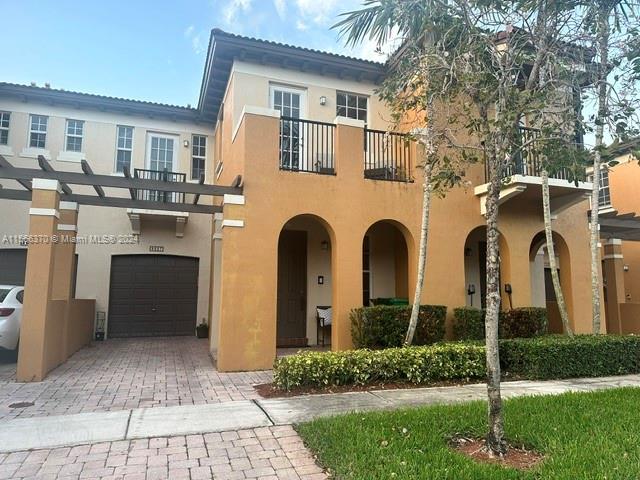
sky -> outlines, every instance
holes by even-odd
[[[0,81],[43,86],[45,82],[55,88],[179,105],[197,105],[210,31],[216,27],[229,32],[373,60],[385,61],[370,42],[356,48],[346,48],[335,30],[330,30],[340,13],[360,8],[361,0],[128,0],[75,0],[0,0],[0,15],[4,39],[9,41],[2,50],[3,64],[0,75]]]

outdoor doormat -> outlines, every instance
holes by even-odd
[[[508,445],[507,453],[502,457],[496,457],[491,455],[486,447],[486,442],[484,438],[473,438],[462,436],[454,436],[449,442],[450,448],[455,451],[470,458],[479,463],[489,463],[520,470],[528,470],[538,465],[544,460],[544,456],[540,453],[530,448],[520,445]]]

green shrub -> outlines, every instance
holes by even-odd
[[[397,382],[426,383],[445,380],[468,379],[479,379],[485,377],[485,349],[481,344],[448,343],[428,346],[420,346],[374,350],[362,349],[337,352],[307,352],[276,359],[274,366],[274,386],[284,390],[307,386],[318,387],[344,385],[363,385],[375,383]]]
[[[532,307],[522,307],[500,312],[499,328],[500,332],[499,334],[501,338],[509,339],[514,338],[530,338],[546,334],[548,325],[547,314],[546,308]]]
[[[338,352],[310,352],[279,358],[274,363],[274,383],[277,388],[288,390],[298,387],[320,387],[342,385],[361,385],[394,382],[431,383],[444,380],[485,379],[485,348],[481,342],[450,342],[433,345],[377,350],[362,349]],[[500,340],[500,357],[503,375],[528,379],[549,379],[606,376],[640,373],[640,337],[611,335],[593,336],[583,335],[572,337],[554,335],[525,339],[510,339]]]
[[[530,379],[549,379],[606,376],[636,373],[640,373],[640,337],[634,336],[600,335],[602,336],[580,335],[573,337],[553,335],[529,339],[500,340],[500,359],[504,373]]]
[[[398,347],[402,345],[408,328],[411,311],[411,306],[380,306],[356,308],[350,312],[352,339],[356,348],[381,348]],[[445,331],[446,306],[421,305],[413,345],[427,345],[444,339]]]
[[[485,319],[485,313],[483,309],[469,307],[454,308],[454,316],[453,329],[454,337],[459,340],[483,340],[485,337],[485,329],[484,325]]]
[[[546,334],[548,322],[546,309],[535,307],[523,307],[500,312],[499,323],[499,338],[529,338]],[[462,307],[454,309],[454,317],[453,330],[455,338],[459,340],[483,340],[485,336],[484,322],[485,310],[471,307]]]

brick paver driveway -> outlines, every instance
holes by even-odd
[[[123,410],[132,408],[214,403],[257,398],[253,385],[272,381],[271,372],[221,373],[216,371],[208,354],[207,341],[189,337],[117,339],[94,343],[75,354],[67,362],[50,373],[44,382],[36,383],[16,383],[15,378],[15,364],[0,364],[0,419],[31,416],[58,415],[97,411]],[[33,402],[34,406],[23,408],[10,408],[9,405],[19,402]]]

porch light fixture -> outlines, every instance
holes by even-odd
[[[627,264],[623,265],[623,271],[628,272],[630,268],[629,265],[625,265]]]
[[[329,242],[325,240],[321,241],[321,250],[326,251],[328,251],[329,247]]]
[[[508,283],[506,283],[504,289],[505,287],[505,294],[506,292],[509,298],[510,309],[513,309],[512,302],[512,285]]]
[[[326,106],[327,98],[327,97],[323,95],[323,96],[320,97],[320,105],[324,106],[325,104]]]
[[[184,140],[183,144],[185,148],[188,148],[189,146],[189,140]]]
[[[467,288],[467,293],[470,297],[470,306],[473,306],[473,297],[476,292],[476,289],[474,284],[469,284]]]

